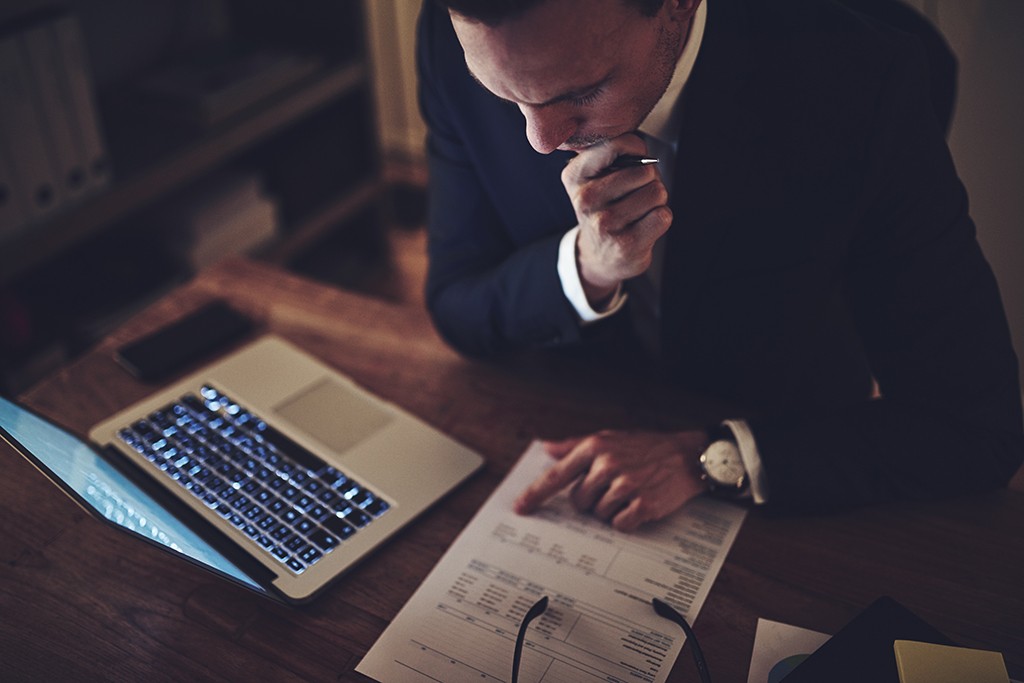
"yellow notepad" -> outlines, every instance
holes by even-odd
[[[1002,655],[997,652],[941,645],[905,640],[895,640],[894,649],[901,683],[1008,683],[1009,678]]]

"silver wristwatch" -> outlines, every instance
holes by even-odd
[[[711,492],[726,497],[738,497],[745,493],[749,485],[749,478],[736,441],[730,430],[724,426],[711,432],[711,442],[700,456],[701,477]]]

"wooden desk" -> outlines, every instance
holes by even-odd
[[[111,350],[217,295],[228,299],[258,321],[485,455],[487,466],[310,605],[297,609],[279,605],[222,581],[113,530],[87,516],[9,448],[0,448],[0,680],[344,680],[365,680],[354,667],[535,435],[554,436],[643,423],[650,411],[667,428],[680,413],[700,421],[717,409],[673,393],[635,368],[612,368],[596,374],[574,355],[529,357],[501,366],[461,360],[436,337],[424,312],[337,291],[243,260],[225,262],[147,310],[86,356],[22,397],[29,405],[82,434],[95,422],[153,390],[130,377],[111,360]],[[758,616],[833,633],[878,595],[890,594],[959,643],[1004,652],[1012,677],[1024,678],[1024,493],[1006,491],[988,497],[925,505],[890,505],[838,516],[777,520],[751,513],[695,625],[716,683],[745,682]],[[673,681],[697,681],[689,653],[684,652],[674,671]]]

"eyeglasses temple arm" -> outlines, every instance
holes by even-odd
[[[548,597],[544,596],[531,607],[526,614],[523,619],[518,632],[515,645],[512,663],[512,672],[511,683],[518,683],[518,679],[520,664],[522,650],[528,625],[536,618],[545,612],[548,606]]]
[[[657,614],[674,622],[682,628],[686,637],[690,639],[692,646],[692,652],[702,683],[711,683],[710,673],[696,637],[690,626],[684,617],[670,605],[657,598],[652,598],[652,605]]]

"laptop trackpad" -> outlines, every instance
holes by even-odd
[[[329,379],[326,379],[291,397],[275,408],[275,412],[299,428],[337,452],[342,453],[377,432],[393,419],[392,415],[373,404],[359,393]]]

